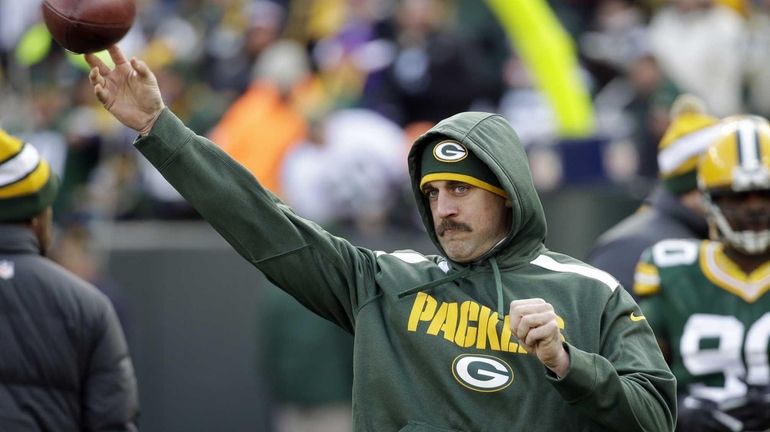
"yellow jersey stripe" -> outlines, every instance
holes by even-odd
[[[750,303],[755,302],[770,289],[770,266],[764,265],[747,276],[742,270],[724,254],[722,244],[715,242],[704,242],[701,258],[701,266],[705,275],[712,283]]]

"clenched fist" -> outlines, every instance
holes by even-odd
[[[510,303],[510,326],[512,332],[524,346],[527,351],[535,354],[542,363],[559,377],[563,377],[568,371],[570,362],[568,353],[562,343],[562,339],[555,312],[552,305],[539,298],[516,300]]]

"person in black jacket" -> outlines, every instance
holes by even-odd
[[[0,431],[135,431],[139,408],[136,378],[123,332],[111,303],[95,288],[44,256],[51,242],[53,229],[51,204],[57,193],[59,180],[35,148],[0,129],[0,348]]]
[[[622,286],[629,290],[633,287],[635,267],[643,251],[660,240],[671,238],[708,238],[708,228],[696,183],[696,172],[697,160],[717,135],[720,128],[719,119],[706,114],[702,100],[688,94],[678,97],[671,109],[671,124],[659,144],[658,159],[659,182],[638,210],[601,235],[586,259],[588,263],[609,273],[619,280]]]

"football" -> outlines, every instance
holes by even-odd
[[[114,44],[124,37],[133,24],[136,12],[135,0],[44,0],[42,4],[42,10],[44,21],[54,40],[67,50],[80,54],[100,51]]]

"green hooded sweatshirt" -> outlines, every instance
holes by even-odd
[[[671,431],[675,416],[675,381],[663,358],[651,330],[631,296],[610,276],[567,256],[547,251],[543,244],[547,227],[542,208],[532,182],[525,154],[511,126],[498,115],[463,112],[440,123],[416,141],[408,159],[413,188],[425,225],[439,249],[429,211],[418,188],[421,148],[443,137],[459,141],[490,167],[511,199],[512,227],[507,238],[473,264],[458,264],[438,255],[425,256],[413,251],[381,252],[357,247],[299,216],[256,181],[252,175],[212,143],[189,130],[168,110],[163,112],[149,135],[137,140],[136,147],[239,253],[275,283],[312,311],[350,331],[355,336],[354,361],[353,416],[355,431]],[[507,310],[511,300],[541,297],[554,306],[571,359],[568,373],[559,380],[533,355],[526,352],[509,330]]]

